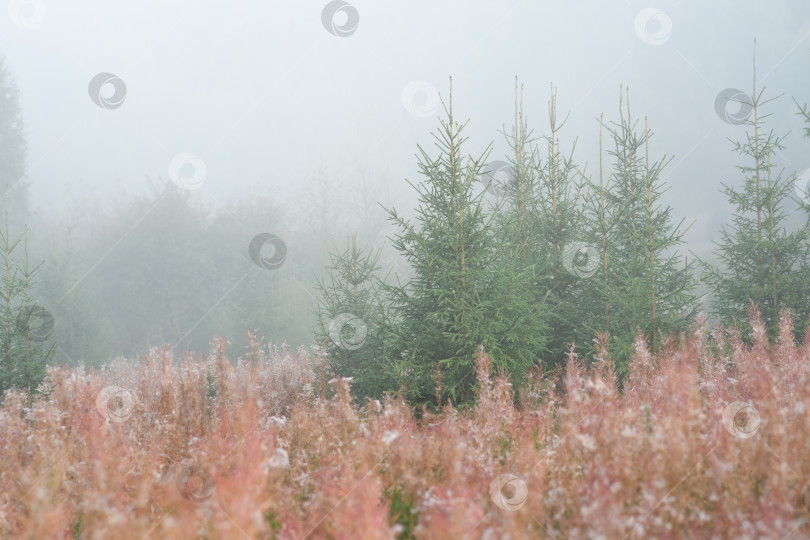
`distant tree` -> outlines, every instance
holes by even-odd
[[[38,289],[54,318],[60,322],[54,328],[53,337],[59,346],[55,361],[71,364],[81,363],[87,366],[98,367],[110,359],[111,344],[115,341],[108,333],[111,325],[107,323],[113,317],[101,309],[101,304],[96,302],[93,278],[83,279],[82,251],[90,247],[81,243],[82,238],[78,234],[79,222],[66,217],[52,226],[50,242],[41,242],[40,249],[46,260],[41,269]]]
[[[740,186],[723,185],[722,191],[735,208],[732,224],[721,229],[721,237],[715,252],[723,268],[713,268],[712,281],[715,293],[715,311],[721,322],[741,326],[746,336],[750,330],[746,313],[752,303],[758,305],[770,337],[776,337],[779,324],[779,311],[784,308],[790,309],[796,322],[795,329],[798,338],[804,333],[810,314],[810,224],[806,222],[797,228],[789,227],[783,204],[791,198],[796,180],[795,174],[784,175],[782,171],[776,171],[772,162],[774,154],[783,147],[784,136],[779,137],[764,127],[769,114],[763,114],[763,107],[777,98],[764,99],[764,88],[758,89],[756,83],[756,65],[754,60],[754,81],[751,99],[746,105],[752,107],[752,117],[744,122],[748,127],[744,142],[734,141],[734,150],[744,158],[745,162],[737,167],[744,177]]]
[[[21,227],[28,212],[29,204],[28,182],[25,178],[27,153],[27,143],[25,137],[23,117],[19,102],[19,90],[3,60],[0,58],[0,190],[8,189],[9,222],[12,228]]]
[[[114,211],[99,215],[94,224],[96,228],[85,246],[81,276],[84,280],[72,284],[62,294],[64,302],[71,302],[80,285],[91,286],[94,305],[103,315],[101,322],[113,340],[109,345],[109,355],[136,355],[162,343],[176,344],[180,349],[207,350],[212,333],[205,325],[210,311],[225,291],[212,277],[216,265],[209,246],[207,211],[193,201],[189,192],[180,189],[170,182],[152,185],[152,192],[115,203]]]
[[[280,205],[275,194],[269,191],[255,190],[245,197],[223,203],[213,216],[206,230],[205,257],[212,262],[206,273],[208,281],[217,285],[211,292],[210,307],[216,305],[200,329],[200,338],[206,333],[228,336],[237,351],[246,346],[245,331],[250,330],[276,344],[298,345],[311,342],[314,319],[311,313],[317,303],[312,292],[312,282],[307,269],[322,262],[320,240],[291,230],[290,220],[297,215],[288,212]],[[281,242],[278,262],[269,267],[261,266],[251,259],[251,244],[259,246],[262,257],[276,257],[276,248],[270,243],[254,244],[266,234],[272,234]]]
[[[331,369],[338,375],[353,378],[352,386],[353,394],[361,403],[367,398],[380,399],[385,391],[397,390],[398,384],[398,374],[396,366],[391,360],[391,356],[380,322],[388,316],[387,307],[382,296],[378,262],[380,253],[357,247],[356,235],[341,249],[335,248],[330,254],[329,278],[320,280],[315,287],[321,299],[317,312],[316,339],[326,347]]]
[[[796,181],[797,185],[796,194],[799,198],[799,204],[803,206],[808,212],[808,216],[810,219],[810,166],[800,174]],[[807,105],[800,105],[794,97],[794,103],[796,103],[798,109],[797,114],[803,118],[805,123],[804,132],[805,137],[810,138],[810,110]]]
[[[495,226],[493,215],[486,212],[479,181],[488,151],[477,158],[462,156],[463,128],[454,118],[451,95],[446,121],[441,119],[441,128],[434,136],[439,153],[435,158],[419,145],[418,162],[424,182],[412,185],[419,195],[419,203],[414,220],[405,219],[393,209],[389,210],[391,220],[398,231],[392,239],[394,248],[408,261],[414,273],[406,283],[387,286],[387,294],[399,323],[389,331],[401,354],[404,379],[410,399],[420,403],[436,403],[448,397],[457,403],[473,399],[475,357],[480,344],[492,358],[495,366],[519,381],[527,368],[535,364],[544,352],[548,334],[546,309],[529,294],[537,276],[522,266],[507,231]]]
[[[4,215],[4,226],[0,232],[0,255],[2,259],[0,266],[0,355],[0,400],[6,390],[14,388],[26,391],[30,399],[45,375],[45,367],[55,347],[47,344],[53,327],[53,319],[49,312],[36,303],[32,295],[38,266],[30,267],[28,255],[27,230],[15,238],[11,236],[9,226],[8,201]],[[15,259],[15,253],[21,246],[24,251],[22,262]]]

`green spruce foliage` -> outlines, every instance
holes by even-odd
[[[673,209],[661,201],[666,190],[662,172],[671,159],[664,156],[652,162],[649,156],[649,142],[652,136],[645,117],[643,126],[631,117],[629,98],[624,103],[620,94],[618,120],[605,126],[609,139],[608,156],[614,161],[606,181],[600,164],[600,185],[592,181],[587,208],[590,224],[587,244],[579,248],[587,253],[589,291],[584,291],[582,305],[591,305],[593,317],[583,317],[580,327],[592,336],[591,330],[610,334],[609,347],[617,362],[618,374],[623,374],[632,349],[633,337],[640,331],[654,351],[664,335],[686,330],[697,309],[696,287],[692,264],[675,250],[684,243],[683,220],[674,223]],[[576,254],[568,254],[572,262],[567,265],[577,271]]]
[[[513,241],[512,230],[496,226],[493,213],[487,211],[480,179],[489,150],[477,157],[465,156],[462,150],[466,141],[462,134],[465,124],[459,125],[453,115],[451,94],[446,120],[441,119],[441,127],[435,135],[437,153],[433,155],[420,146],[418,157],[423,183],[412,184],[420,196],[414,220],[404,218],[392,208],[390,218],[398,230],[392,245],[411,265],[414,273],[408,283],[386,287],[392,307],[398,315],[399,324],[390,331],[396,350],[401,351],[402,368],[408,395],[418,403],[436,403],[448,398],[456,403],[469,401],[473,395],[475,355],[481,345],[493,359],[494,365],[519,381],[524,372],[538,360],[545,349],[548,334],[546,307],[528,293],[537,281],[536,268],[522,264],[520,246]]]
[[[743,176],[741,185],[723,185],[722,191],[734,208],[733,221],[722,229],[716,252],[722,268],[712,268],[712,282],[715,293],[714,311],[723,324],[741,326],[746,337],[750,331],[747,314],[751,304],[757,304],[770,337],[775,337],[778,329],[780,309],[787,308],[793,313],[797,338],[802,336],[810,315],[810,222],[793,227],[789,223],[785,203],[792,199],[797,179],[795,174],[786,174],[773,165],[775,152],[783,148],[784,136],[777,136],[765,127],[770,114],[764,112],[764,107],[777,98],[764,98],[765,88],[758,89],[756,83],[756,65],[754,61],[754,83],[750,104],[753,113],[746,121],[746,138],[742,141],[733,141],[734,150],[745,160],[737,167]]]
[[[566,156],[560,150],[559,132],[566,120],[559,121],[557,114],[556,92],[552,86],[548,109],[549,134],[536,140],[523,113],[522,98],[516,89],[515,117],[512,131],[505,135],[512,152],[510,159],[512,174],[505,188],[505,204],[498,208],[499,225],[509,235],[519,269],[533,273],[535,278],[532,286],[527,292],[534,304],[547,306],[550,317],[549,322],[553,329],[548,338],[546,364],[562,363],[568,347],[576,338],[579,311],[577,300],[582,283],[579,277],[565,270],[563,254],[580,240],[583,223],[582,200],[585,181],[583,175],[572,159],[576,141]]]
[[[354,396],[361,402],[367,398],[380,399],[385,391],[395,390],[398,382],[396,366],[390,362],[390,356],[381,327],[386,320],[387,310],[381,294],[381,281],[377,275],[380,252],[357,247],[356,235],[341,249],[334,249],[330,254],[329,278],[319,280],[315,289],[320,293],[321,301],[317,312],[316,339],[325,346],[332,371],[341,376],[353,378],[352,387]]]
[[[22,234],[14,238],[10,236],[8,211],[6,210],[4,226],[0,233],[0,255],[2,259],[0,266],[0,346],[0,400],[7,389],[24,390],[31,398],[45,375],[46,363],[53,353],[54,345],[48,345],[48,339],[53,327],[53,319],[49,312],[35,302],[32,296],[32,290],[35,284],[34,279],[39,266],[30,267],[28,257],[27,230]],[[20,247],[24,252],[22,262],[18,262],[14,257]]]

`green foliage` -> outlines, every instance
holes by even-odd
[[[516,88],[515,121],[512,131],[505,136],[513,154],[509,159],[513,174],[506,188],[505,204],[498,210],[499,226],[505,229],[515,250],[517,264],[522,271],[533,271],[535,278],[533,285],[526,292],[535,304],[544,305],[548,309],[553,330],[548,337],[548,363],[561,363],[569,344],[575,340],[580,317],[577,299],[581,290],[581,280],[563,268],[563,253],[567,246],[581,239],[583,213],[581,209],[584,181],[584,176],[572,159],[576,140],[567,156],[561,153],[558,134],[566,121],[558,122],[556,104],[556,92],[552,86],[548,109],[550,134],[539,139],[545,144],[545,159],[542,154],[523,114],[522,96],[519,103]]]
[[[35,283],[34,278],[39,267],[30,267],[28,257],[27,231],[16,238],[11,238],[8,223],[8,212],[6,212],[5,226],[0,233],[0,253],[2,257],[0,281],[0,400],[7,389],[25,390],[31,399],[45,375],[45,367],[54,350],[54,346],[48,346],[47,341],[53,325],[53,320],[49,313],[35,303],[31,295]],[[22,246],[25,251],[22,264],[14,259],[15,251]]]
[[[479,181],[488,151],[476,158],[462,154],[464,126],[454,122],[451,98],[446,121],[441,119],[441,128],[434,136],[439,155],[433,157],[419,145],[419,169],[425,181],[413,186],[420,197],[415,219],[409,220],[390,209],[390,219],[399,231],[393,238],[393,246],[412,267],[412,275],[405,284],[389,285],[385,289],[397,318],[396,324],[388,327],[396,351],[400,351],[408,396],[417,403],[435,403],[448,397],[457,403],[468,402],[473,396],[475,357],[480,344],[492,358],[495,366],[519,381],[526,369],[537,362],[544,349],[548,334],[546,309],[528,293],[536,280],[535,267],[521,264],[511,229],[496,226],[493,215],[486,213]]]
[[[279,520],[274,511],[270,510],[265,514],[265,519],[269,526],[271,531],[271,538],[276,539],[279,533],[283,527],[283,523]]]
[[[754,75],[754,90],[751,98],[752,116],[744,124],[748,126],[745,141],[733,141],[735,151],[746,160],[737,167],[743,175],[742,185],[724,185],[722,190],[735,209],[731,224],[722,228],[721,239],[717,244],[716,254],[723,268],[712,268],[712,283],[716,294],[714,309],[721,323],[741,326],[746,337],[750,331],[747,315],[751,303],[758,306],[769,334],[773,338],[777,335],[780,309],[789,308],[794,317],[796,337],[803,336],[810,314],[810,221],[793,228],[788,221],[789,215],[783,207],[791,198],[796,176],[779,171],[771,164],[774,154],[783,147],[784,136],[780,137],[764,128],[769,114],[763,114],[763,107],[777,98],[764,99],[764,88],[758,91]]]
[[[619,120],[606,126],[611,144],[607,153],[614,160],[608,179],[604,183],[600,164],[600,184],[591,183],[587,208],[590,224],[588,247],[591,255],[598,254],[599,263],[589,267],[594,273],[587,281],[588,287],[580,304],[590,306],[590,313],[601,313],[598,317],[583,317],[578,327],[591,335],[580,335],[582,343],[596,331],[610,333],[609,348],[616,361],[619,375],[624,374],[636,332],[640,330],[654,351],[660,340],[658,336],[686,330],[697,309],[696,284],[693,274],[693,266],[675,251],[683,242],[683,220],[673,224],[672,208],[662,204],[661,199],[665,189],[661,173],[670,160],[666,157],[650,162],[648,146],[652,134],[645,122],[643,132],[630,116],[629,97],[625,110],[620,96]]]
[[[415,531],[419,518],[419,513],[416,507],[414,494],[404,491],[398,486],[388,488],[384,494],[390,501],[390,511],[389,518],[390,522],[397,524],[401,527],[401,531],[397,535],[397,540],[411,540],[416,538]]]
[[[807,105],[801,105],[794,99],[794,103],[796,103],[798,110],[797,114],[803,117],[806,124],[807,124],[804,129],[804,133],[805,137],[810,138],[810,110]]]
[[[395,390],[397,386],[397,371],[390,359],[381,325],[386,316],[387,307],[381,295],[381,280],[377,277],[379,253],[357,248],[356,236],[340,250],[336,248],[330,253],[329,279],[319,280],[315,289],[320,293],[321,301],[317,313],[316,338],[326,347],[331,370],[338,375],[353,378],[352,387],[353,395],[362,402],[367,398],[379,399],[385,391]]]

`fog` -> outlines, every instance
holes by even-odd
[[[600,114],[609,120],[617,116],[621,84],[629,88],[632,113],[655,132],[649,151],[674,156],[663,175],[671,187],[664,197],[678,220],[695,221],[685,238],[688,250],[707,257],[730,210],[719,190],[721,183],[740,182],[730,139],[744,137],[745,127],[721,118],[716,106],[717,95],[729,88],[751,93],[755,38],[758,86],[771,96],[785,94],[770,106],[769,130],[791,133],[776,165],[795,172],[810,168],[810,147],[792,99],[810,103],[810,5],[802,2],[520,2],[418,1],[391,3],[356,0],[330,18],[325,1],[280,2],[12,2],[0,22],[0,56],[18,86],[28,148],[26,171],[31,207],[28,220],[36,252],[44,262],[44,301],[60,325],[59,301],[81,289],[92,299],[97,282],[114,280],[117,263],[130,268],[131,238],[155,223],[158,214],[133,212],[126,226],[112,225],[111,216],[165,180],[187,179],[184,193],[208,213],[230,216],[233,235],[223,234],[220,253],[224,266],[248,261],[248,240],[263,231],[283,237],[288,252],[284,272],[292,272],[298,285],[283,286],[268,308],[280,325],[264,331],[274,342],[307,343],[312,330],[283,326],[288,313],[315,309],[314,275],[322,273],[327,246],[357,232],[363,241],[382,248],[390,231],[382,205],[409,214],[417,198],[405,179],[418,182],[417,143],[429,150],[442,108],[436,97],[448,102],[451,78],[456,119],[468,120],[468,152],[477,154],[493,143],[490,159],[506,159],[509,149],[501,132],[514,121],[516,76],[522,90],[524,111],[537,136],[546,134],[550,84],[556,86],[559,115],[571,114],[558,139],[566,152],[577,138],[575,158],[589,176],[598,178]],[[197,326],[203,317],[217,317],[218,302],[188,302],[174,329],[157,333],[171,343],[193,332],[193,347],[203,351],[213,332],[236,332],[235,326]],[[61,360],[97,362],[116,354],[136,354],[154,343],[134,338],[121,348],[84,349],[76,331]],[[61,231],[70,226],[87,247],[57,294],[49,276],[67,275],[58,258]],[[123,300],[107,309],[132,322],[133,335],[155,336],[142,326],[145,315]],[[236,281],[200,281],[195,288],[216,288],[215,301],[227,295]],[[254,202],[253,214],[224,212],[239,200]],[[198,245],[159,248],[194,251]]]

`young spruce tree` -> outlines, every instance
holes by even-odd
[[[329,281],[319,279],[315,289],[320,293],[321,301],[317,311],[316,338],[325,343],[331,370],[337,375],[353,378],[352,386],[353,394],[362,403],[367,398],[379,399],[383,392],[397,389],[397,370],[391,361],[384,336],[380,329],[387,312],[380,290],[381,281],[377,277],[379,253],[357,247],[355,235],[342,249],[335,249],[330,252]]]
[[[777,98],[764,99],[764,88],[758,89],[756,83],[756,63],[754,58],[753,92],[750,99],[751,115],[744,124],[748,126],[744,142],[733,141],[735,151],[746,159],[738,168],[744,177],[740,186],[723,185],[722,191],[734,208],[732,224],[722,228],[716,252],[723,269],[712,269],[712,282],[715,293],[714,311],[723,324],[740,326],[745,337],[749,335],[748,310],[752,304],[757,305],[771,337],[776,338],[779,324],[779,312],[784,308],[790,309],[794,318],[796,336],[801,338],[810,316],[810,224],[806,220],[799,227],[792,227],[787,223],[788,215],[782,205],[792,197],[796,178],[795,174],[785,175],[773,165],[775,152],[783,148],[784,135],[780,137],[765,129],[766,119],[771,115],[763,113],[763,107]]]
[[[615,161],[606,183],[603,178],[600,154],[600,183],[591,185],[588,212],[592,224],[588,249],[591,255],[597,255],[598,263],[590,267],[595,271],[588,279],[589,297],[595,317],[596,330],[610,334],[610,348],[617,362],[618,374],[623,374],[630,355],[635,334],[640,329],[654,351],[663,336],[687,329],[697,309],[696,281],[693,277],[693,267],[675,249],[683,243],[683,220],[673,224],[672,208],[663,204],[661,199],[666,189],[661,174],[670,159],[664,156],[656,161],[649,161],[649,142],[652,136],[645,117],[643,129],[631,117],[629,100],[625,104],[620,96],[618,121],[606,126],[611,144],[607,152]]]
[[[552,86],[548,106],[549,134],[540,139],[545,142],[545,159],[523,114],[522,100],[516,87],[515,120],[511,132],[505,135],[513,154],[509,159],[513,173],[506,187],[505,207],[500,210],[502,227],[510,227],[520,269],[532,271],[536,278],[530,294],[534,303],[548,307],[552,329],[548,337],[546,364],[562,363],[569,344],[576,340],[579,314],[577,298],[581,279],[564,269],[562,254],[579,240],[582,225],[581,198],[584,185],[584,177],[573,161],[574,142],[570,154],[562,155],[558,133],[565,123],[565,118],[560,122],[557,117],[556,92]]]
[[[17,238],[11,238],[9,231],[9,217],[6,209],[4,226],[0,233],[0,254],[3,258],[0,279],[0,400],[7,389],[16,389],[25,391],[31,400],[45,374],[45,367],[54,350],[54,346],[48,346],[47,341],[53,327],[53,319],[48,312],[34,302],[31,294],[34,283],[34,278],[39,266],[31,268],[28,261],[27,230]],[[25,250],[22,265],[14,259],[14,253],[20,246]]]
[[[439,153],[434,158],[420,145],[418,159],[424,182],[414,186],[420,197],[414,220],[403,218],[393,209],[389,211],[391,221],[400,230],[391,241],[412,267],[413,273],[409,282],[386,288],[399,323],[388,328],[401,356],[402,372],[408,395],[413,402],[438,404],[448,398],[457,403],[469,402],[474,394],[474,362],[480,344],[492,358],[495,368],[507,373],[518,383],[527,369],[538,361],[544,350],[548,330],[546,309],[530,292],[537,277],[520,262],[509,230],[496,226],[494,214],[486,211],[479,182],[489,150],[479,157],[464,156],[462,148],[466,141],[462,134],[465,124],[459,125],[453,117],[452,94],[445,109],[447,118],[434,136]]]

